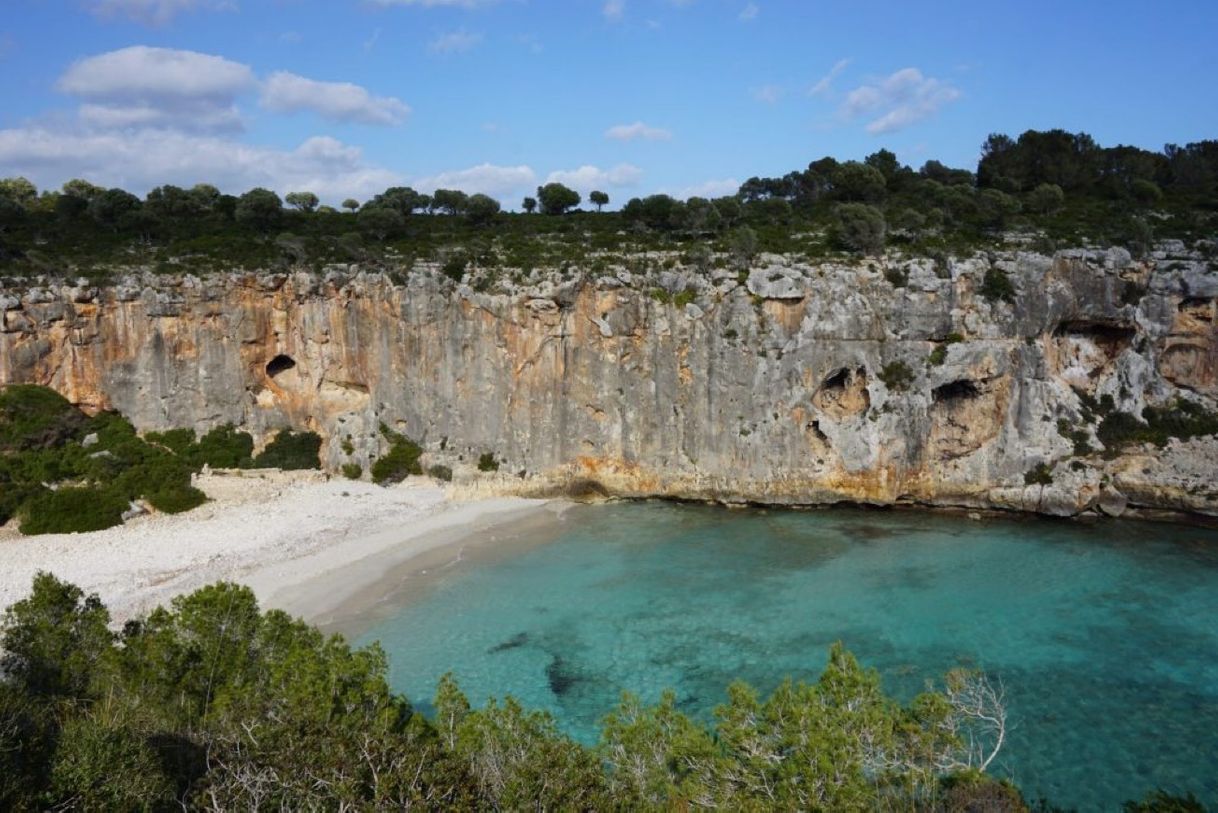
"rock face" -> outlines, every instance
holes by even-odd
[[[766,254],[748,274],[667,270],[656,280],[628,273],[583,280],[544,275],[518,287],[456,285],[432,268],[414,268],[401,283],[351,267],[308,273],[169,278],[133,272],[112,286],[30,284],[1,290],[0,381],[49,384],[87,409],[119,409],[142,430],[235,423],[265,440],[279,426],[308,427],[322,434],[327,465],[369,461],[382,451],[381,423],[419,440],[436,461],[456,463],[493,451],[519,492],[540,491],[576,484],[614,494],[785,504],[910,502],[1070,514],[1155,508],[1218,515],[1218,442],[1211,438],[1134,450],[1112,459],[1076,451],[1068,433],[1082,430],[1091,448],[1101,450],[1082,398],[1111,397],[1117,408],[1138,415],[1144,406],[1186,397],[1212,410],[1218,391],[1218,274],[1213,263],[1168,244],[1145,261],[1133,262],[1122,250],[999,254],[946,263],[890,257],[853,264],[806,264]],[[990,302],[978,292],[991,267],[1007,273],[1017,292],[1013,302]],[[1025,485],[1025,474],[1041,463],[1050,466],[1053,483]]]

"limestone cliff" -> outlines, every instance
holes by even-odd
[[[1140,415],[1143,406],[1186,398],[1212,409],[1218,394],[1218,271],[1204,259],[1170,243],[1137,263],[1124,250],[1059,252],[1052,257],[1019,251],[941,262],[886,257],[849,264],[813,264],[766,254],[747,272],[682,270],[585,276],[538,273],[518,284],[458,285],[429,266],[391,277],[344,267],[311,273],[183,277],[130,273],[106,288],[33,282],[1,291],[0,381],[49,384],[88,409],[119,409],[144,430],[234,422],[261,437],[281,426],[309,427],[323,434],[326,463],[367,462],[381,451],[380,422],[420,439],[434,460],[467,462],[490,450],[503,462],[503,488],[537,491],[573,483],[614,494],[791,504],[849,501],[995,507],[1063,514],[1147,508],[1218,514],[1218,441],[1206,437],[1104,457],[1084,400],[1109,395],[1118,409]],[[991,267],[1007,274],[1016,292],[1013,302],[989,301],[978,290]],[[1052,483],[1025,485],[1025,474],[1042,462],[1051,468]],[[1065,435],[1081,431],[1093,453]]]

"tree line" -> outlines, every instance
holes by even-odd
[[[779,177],[751,177],[731,196],[681,200],[662,194],[631,198],[616,212],[601,212],[611,202],[606,192],[592,191],[587,201],[597,209],[582,221],[587,228],[621,232],[626,236],[681,241],[713,239],[749,226],[763,237],[809,230],[827,234],[830,244],[843,251],[878,252],[891,243],[928,246],[977,245],[1013,229],[1069,241],[1104,240],[1144,250],[1155,237],[1201,238],[1212,235],[1218,213],[1218,140],[1168,146],[1157,152],[1127,146],[1101,147],[1086,133],[1026,131],[1016,139],[995,133],[984,142],[976,169],[953,168],[931,159],[915,170],[884,148],[856,162],[824,157]],[[234,197],[207,183],[185,188],[169,185],[155,187],[142,199],[121,188],[104,188],[76,178],[54,191],[40,191],[25,178],[0,179],[0,259],[22,259],[30,249],[63,240],[97,244],[125,240],[150,245],[227,231],[264,239],[287,230],[289,238],[309,231],[380,242],[409,240],[440,218],[479,234],[506,234],[520,228],[517,221],[537,214],[558,219],[583,210],[581,193],[559,183],[546,183],[520,202],[524,215],[505,214],[499,201],[489,196],[442,188],[426,195],[406,186],[392,187],[364,201],[346,199],[339,210],[322,204],[317,194],[301,189],[283,197],[262,187]]]

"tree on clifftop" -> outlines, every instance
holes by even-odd
[[[234,215],[236,220],[240,223],[247,224],[258,230],[265,232],[278,223],[282,216],[282,202],[277,194],[264,188],[255,188],[242,195],[238,200]]]
[[[311,192],[303,191],[305,192],[292,192],[287,194],[285,200],[291,206],[301,211],[308,213],[314,212],[317,208],[320,202],[318,196]]]
[[[597,206],[597,211],[600,212],[603,206],[608,204],[610,201],[608,194],[601,191],[592,191],[589,196],[590,202]]]
[[[560,215],[579,205],[581,198],[579,193],[559,183],[553,182],[538,188],[537,197],[540,202],[542,214]]]

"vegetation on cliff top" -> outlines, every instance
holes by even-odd
[[[256,188],[236,198],[204,183],[188,189],[162,185],[141,199],[121,189],[104,189],[77,179],[57,191],[40,192],[22,178],[0,180],[0,275],[56,274],[102,278],[112,268],[144,265],[166,272],[323,266],[337,261],[400,269],[420,260],[438,262],[450,277],[462,279],[468,266],[528,270],[541,266],[595,270],[612,255],[635,255],[651,250],[686,252],[694,265],[705,265],[707,246],[727,256],[747,258],[757,251],[784,252],[815,259],[843,252],[871,253],[891,244],[913,254],[938,255],[996,244],[1012,229],[1035,235],[1040,249],[1090,242],[1126,245],[1137,254],[1157,238],[1211,239],[1218,224],[1218,141],[1204,141],[1154,152],[1126,146],[1102,148],[1087,135],[1056,130],[988,138],[976,171],[928,161],[918,170],[900,164],[893,153],[882,149],[858,162],[823,158],[781,177],[748,179],[732,197],[680,201],[663,194],[631,199],[617,212],[599,212],[608,201],[602,192],[590,198],[598,212],[579,211],[580,195],[560,184],[548,184],[521,204],[526,214],[506,213],[489,197],[441,189],[427,196],[405,187],[391,188],[365,202],[346,200],[345,212],[319,205],[316,196],[304,190],[287,195],[288,210],[275,192]]]
[[[206,465],[214,468],[275,467],[286,469],[318,468],[320,439],[315,433],[281,432],[260,456],[252,460],[253,438],[229,425],[217,427],[198,439],[193,429],[177,429],[139,437],[131,424],[120,415],[106,411],[90,418],[51,389],[32,385],[10,385],[0,389],[0,525],[17,516],[24,534],[80,532],[104,529],[121,523],[133,500],[144,500],[159,512],[178,513],[201,505],[207,498],[191,484],[191,475]]]

